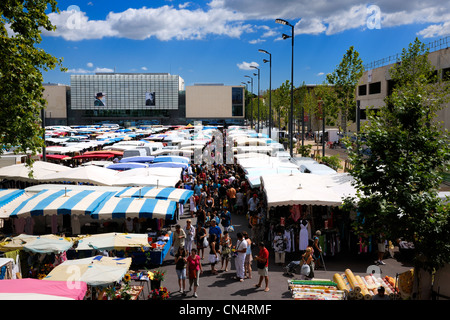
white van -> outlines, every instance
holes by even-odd
[[[141,148],[137,148],[133,149],[130,149],[123,151],[123,158],[129,157],[142,156],[147,156],[147,152],[145,149]]]

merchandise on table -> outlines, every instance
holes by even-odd
[[[412,292],[413,282],[414,269],[411,269],[407,271],[400,274],[399,273],[398,282],[398,288],[402,298],[407,300],[410,296]]]
[[[292,294],[293,300],[344,300],[346,296],[346,292],[342,290],[339,290],[337,285],[335,282],[327,280],[288,280],[288,287]]]

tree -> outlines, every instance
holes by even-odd
[[[359,54],[352,45],[347,51],[342,60],[333,73],[326,75],[327,84],[334,85],[336,94],[336,98],[333,102],[337,107],[341,115],[341,124],[342,130],[345,134],[347,131],[347,120],[354,119],[355,112],[353,112],[355,108],[355,93],[358,82],[362,75],[364,70],[361,59],[359,58]]]
[[[0,21],[0,72],[0,143],[3,147],[0,154],[6,149],[15,148],[16,152],[30,152],[35,155],[44,146],[43,137],[44,132],[41,123],[41,113],[47,103],[43,96],[43,81],[42,70],[47,71],[61,64],[62,60],[54,57],[42,49],[35,47],[41,40],[42,29],[50,31],[55,29],[45,12],[50,4],[51,12],[58,12],[56,0],[35,0],[31,1],[3,0],[0,5],[1,14]]]
[[[402,52],[401,63],[394,65],[390,70],[391,79],[396,83],[392,95],[385,98],[385,106],[381,107],[377,113],[369,112],[369,121],[357,136],[360,142],[356,147],[347,142],[350,160],[353,167],[351,171],[357,191],[356,197],[344,199],[344,207],[359,212],[354,227],[369,235],[383,235],[388,239],[401,239],[413,242],[417,253],[414,267],[431,272],[450,261],[450,220],[449,209],[437,195],[442,179],[438,172],[449,166],[450,154],[448,135],[436,120],[436,113],[448,99],[449,83],[442,82],[433,77],[435,70],[428,60],[428,52],[418,38],[409,47]]]

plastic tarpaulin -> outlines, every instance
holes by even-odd
[[[85,282],[77,281],[45,281],[37,279],[26,278],[22,279],[4,280],[0,281],[0,300],[83,300],[87,290],[87,285]]]
[[[128,247],[149,247],[148,238],[148,234],[124,233],[106,233],[102,234],[91,235],[78,240],[78,244],[76,250],[90,250],[94,249],[99,250],[120,250],[124,249]]]
[[[0,243],[0,250],[3,251],[24,250],[36,253],[56,253],[65,252],[73,246],[73,241],[67,239],[59,236],[48,234],[50,235],[43,235],[39,236],[22,234],[12,238],[7,238],[4,242]]]
[[[56,281],[81,281],[93,286],[107,286],[120,281],[127,272],[129,270],[132,260],[131,258],[116,258],[100,256],[95,256],[87,258],[72,260],[67,260],[53,269],[43,280],[51,282]]]

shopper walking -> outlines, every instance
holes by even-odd
[[[192,245],[194,241],[195,237],[195,229],[190,219],[186,220],[186,225],[184,229],[186,235],[185,242],[185,247],[187,254],[188,255],[189,255],[192,248]]]
[[[186,281],[186,270],[187,256],[188,256],[184,247],[179,247],[177,252],[175,255],[175,259],[176,271],[178,280],[179,288],[179,292],[185,295],[185,291],[186,287],[185,285]]]
[[[224,263],[225,265],[225,271],[228,271],[228,264],[231,259],[231,250],[232,242],[230,237],[228,231],[223,231],[223,236],[221,242],[221,271],[224,271]]]
[[[192,289],[192,284],[194,287],[194,291],[193,296],[198,298],[197,291],[199,284],[199,277],[201,273],[203,273],[202,265],[200,260],[201,260],[200,256],[197,255],[197,249],[193,248],[191,251],[191,253],[187,259],[187,272],[189,280],[190,290]]]
[[[181,227],[180,225],[176,225],[174,234],[173,239],[173,250],[174,248],[173,254],[175,254],[178,252],[178,248],[180,247],[184,247],[185,245],[185,241],[186,235],[184,231]]]
[[[256,288],[260,288],[262,284],[263,278],[265,282],[265,287],[264,291],[267,292],[270,290],[269,287],[268,264],[269,262],[269,253],[263,242],[259,242],[259,253],[256,257],[255,255],[255,259],[257,262],[257,267],[259,276],[259,280],[258,284],[255,285]]]
[[[252,279],[252,263],[253,259],[252,254],[252,241],[246,231],[242,232],[242,233],[247,244],[245,260],[244,267],[244,278]]]
[[[217,274],[217,270],[215,268],[216,263],[219,261],[219,255],[220,253],[218,249],[219,247],[219,243],[217,243],[217,238],[215,234],[210,234],[209,239],[209,251],[210,249],[209,256],[209,262],[211,266],[211,272],[214,276],[215,275]]]
[[[235,258],[236,275],[235,279],[236,279],[242,282],[244,281],[244,266],[247,248],[247,242],[244,238],[243,234],[239,232],[238,234],[237,232],[237,242],[235,246],[234,245],[234,249],[237,254]]]
[[[204,257],[205,239],[207,240],[207,234],[206,230],[203,226],[203,225],[199,223],[197,224],[196,235],[196,244],[198,252],[201,256],[202,261]]]

